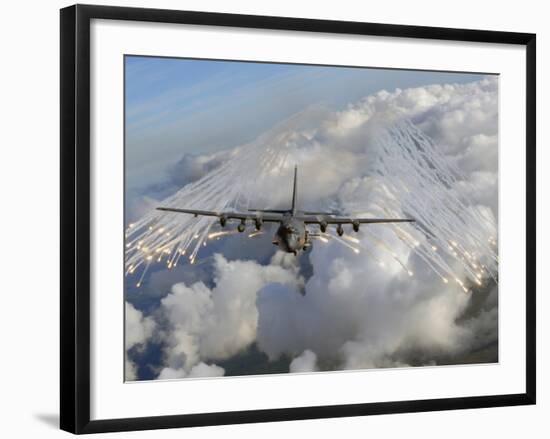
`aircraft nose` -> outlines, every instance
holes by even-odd
[[[295,250],[297,246],[298,241],[295,235],[294,234],[290,234],[288,235],[287,236],[287,245],[290,250]]]

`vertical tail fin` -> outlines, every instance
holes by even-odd
[[[294,171],[293,193],[292,198],[292,214],[296,214],[297,208],[297,166],[295,166]]]

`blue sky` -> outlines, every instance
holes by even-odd
[[[126,170],[128,188],[139,192],[151,185],[162,183],[170,166],[187,153],[200,154],[226,149],[252,140],[275,124],[312,105],[323,105],[332,109],[342,108],[382,89],[392,91],[398,88],[406,88],[439,83],[465,83],[480,79],[482,75],[360,68],[299,65],[127,56],[125,77],[126,95]]]

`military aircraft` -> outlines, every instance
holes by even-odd
[[[196,216],[210,216],[219,218],[220,227],[225,227],[228,220],[241,220],[236,229],[240,232],[245,231],[247,221],[254,222],[257,231],[261,230],[263,223],[278,223],[279,226],[272,242],[284,251],[297,255],[298,251],[308,249],[312,242],[311,238],[321,236],[307,229],[308,224],[317,224],[321,233],[325,233],[329,225],[337,225],[336,232],[341,237],[344,233],[343,224],[351,224],[355,232],[359,231],[360,224],[414,222],[414,219],[357,218],[336,216],[336,212],[323,212],[303,211],[297,210],[297,165],[294,169],[294,178],[292,198],[292,203],[290,209],[248,209],[248,213],[238,212],[222,212],[166,207],[157,207],[157,210],[179,213],[190,214]]]

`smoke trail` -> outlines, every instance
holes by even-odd
[[[495,221],[468,199],[463,188],[470,184],[460,170],[441,153],[431,139],[425,135],[409,120],[401,120],[389,126],[377,126],[368,148],[370,168],[364,177],[369,179],[369,196],[346,200],[345,206],[348,214],[365,212],[374,217],[413,217],[417,223],[403,225],[363,226],[367,231],[365,237],[377,244],[376,252],[387,253],[410,274],[411,272],[392,250],[387,238],[388,229],[397,240],[413,252],[446,283],[452,278],[467,292],[470,283],[480,284],[484,278],[498,280],[498,263]],[[200,179],[185,186],[158,204],[167,207],[181,207],[222,212],[228,210],[247,210],[251,201],[259,193],[268,193],[277,178],[290,175],[296,160],[298,144],[305,139],[297,129],[301,123],[301,115],[297,115],[250,143],[234,149],[226,162]],[[184,257],[192,264],[210,239],[234,234],[220,231],[215,217],[202,217],[152,210],[135,223],[130,224],[126,232],[126,274],[131,275],[140,267],[138,284],[140,285],[150,264],[162,262],[172,269]],[[340,243],[358,251],[357,247],[332,235]],[[367,155],[367,146],[360,154]]]

